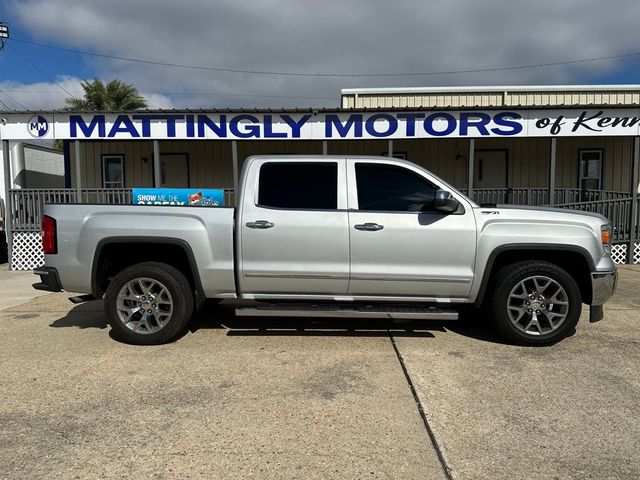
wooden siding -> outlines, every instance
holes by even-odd
[[[633,137],[605,137],[601,138],[589,137],[557,138],[557,161],[556,184],[557,188],[570,187],[577,188],[579,180],[578,161],[580,149],[603,149],[603,182],[602,186],[603,190],[630,191],[631,185],[631,166],[633,150]]]
[[[574,137],[570,138],[557,138],[557,155],[556,188],[578,188],[578,152],[582,149],[603,149],[603,190],[629,191],[633,137]],[[153,143],[149,141],[97,141],[93,142],[81,142],[84,156],[82,164],[83,188],[102,188],[101,154],[123,154],[125,163],[125,187],[153,187]],[[453,139],[406,139],[394,140],[393,152],[406,154],[408,160],[423,166],[458,188],[467,187],[469,139]],[[509,162],[508,187],[547,187],[549,179],[550,138],[493,138],[489,139],[476,139],[475,150],[492,149],[507,149]],[[160,153],[188,153],[191,188],[218,187],[233,187],[232,149],[230,141],[160,141]],[[322,154],[322,141],[238,141],[239,169],[248,156],[270,154]],[[331,155],[381,155],[388,151],[388,140],[336,140],[327,142],[327,153]],[[70,157],[72,186],[76,186],[74,145],[70,144]]]

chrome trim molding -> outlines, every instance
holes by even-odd
[[[602,305],[612,296],[615,291],[617,284],[618,275],[617,271],[611,271],[609,272],[592,272],[592,298],[591,305],[596,306]]]

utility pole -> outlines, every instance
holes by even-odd
[[[0,22],[0,51],[1,53],[4,49],[5,43],[7,39],[8,41],[9,35],[9,28],[4,22]]]

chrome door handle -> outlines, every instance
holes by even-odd
[[[378,231],[384,229],[383,225],[381,225],[374,223],[366,223],[362,224],[356,224],[354,227],[355,229],[363,231]]]
[[[274,223],[264,220],[258,220],[254,222],[247,222],[246,225],[247,227],[257,229],[266,229],[274,227]]]

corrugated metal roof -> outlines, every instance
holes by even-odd
[[[481,105],[465,106],[409,107],[333,108],[266,109],[152,109],[131,111],[113,112],[106,111],[74,112],[59,110],[20,110],[0,111],[0,114],[12,115],[59,114],[84,114],[88,115],[103,114],[211,114],[264,114],[273,113],[277,114],[296,113],[343,113],[403,111],[413,112],[420,111],[436,111],[463,110],[467,111],[480,110],[503,110],[507,109],[530,110],[578,109],[585,108],[593,109],[630,108],[638,108],[638,105],[620,104],[561,105],[536,106],[526,105]]]

